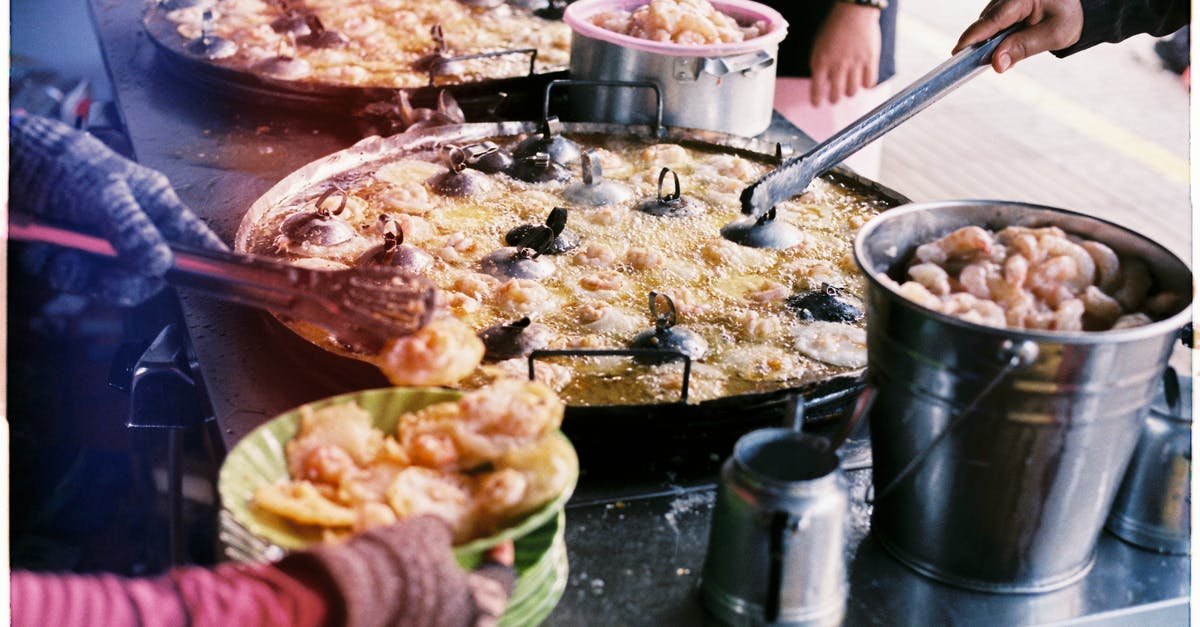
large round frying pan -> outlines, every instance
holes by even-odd
[[[167,10],[158,1],[149,4],[143,15],[143,27],[169,69],[185,80],[203,88],[206,93],[214,93],[265,106],[285,106],[304,111],[343,114],[349,112],[362,112],[374,105],[389,105],[396,102],[398,92],[403,92],[414,107],[436,108],[440,91],[450,91],[471,119],[486,119],[492,116],[511,117],[527,111],[536,112],[536,95],[541,93],[549,80],[566,78],[566,68],[534,68],[536,57],[529,48],[509,52],[530,59],[526,74],[466,82],[445,76],[431,77],[429,84],[417,87],[356,86],[304,81],[280,80],[264,74],[236,68],[188,49],[189,42],[177,30],[178,24],[166,17]]]
[[[786,420],[790,400],[799,395],[805,399],[807,421],[818,421],[842,415],[863,387],[863,370],[851,370],[794,386],[763,392],[733,395],[695,402],[674,401],[631,405],[569,406],[564,428],[574,437],[612,441],[615,434],[628,446],[637,446],[643,435],[656,434],[655,438],[644,440],[648,446],[660,446],[662,435],[677,441],[704,440]],[[370,137],[342,151],[310,163],[287,176],[257,200],[246,213],[235,241],[235,250],[248,252],[254,225],[277,204],[320,181],[333,179],[345,172],[380,159],[441,150],[445,145],[460,145],[491,138],[520,138],[539,131],[539,122],[499,122],[470,124],[423,129],[386,138]],[[718,151],[776,164],[781,160],[779,146],[752,139],[695,129],[594,123],[564,123],[563,132],[567,135],[607,136],[614,139],[655,137],[689,146]],[[902,195],[838,166],[824,176],[882,200],[885,207],[908,203]],[[355,382],[347,381],[347,387],[355,387]]]

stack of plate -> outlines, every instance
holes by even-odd
[[[225,556],[235,560],[268,561],[280,557],[285,549],[299,549],[319,540],[319,536],[250,506],[251,497],[258,485],[288,478],[284,444],[296,435],[300,420],[300,408],[295,408],[265,423],[242,439],[228,454],[219,474],[218,487],[224,510],[220,520],[220,540]],[[557,498],[490,535],[455,547],[455,557],[466,569],[474,566],[486,551],[503,540],[513,539],[515,548],[515,569],[518,576],[508,609],[500,625],[528,625],[540,623],[553,609],[562,595],[568,579],[567,553],[564,539],[565,521],[563,506],[572,493],[578,472],[576,467],[565,491]],[[393,434],[398,416],[430,404],[455,400],[462,394],[456,391],[432,388],[386,388],[350,393],[315,401],[304,406],[314,409],[353,402],[373,416],[376,427]]]

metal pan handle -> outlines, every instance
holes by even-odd
[[[653,131],[656,137],[662,136],[665,132],[663,127],[664,105],[660,86],[654,81],[618,81],[574,79],[557,79],[550,81],[547,85],[544,93],[543,110],[543,119],[547,119],[550,115],[551,92],[557,86],[617,87],[644,88],[653,90],[655,97],[655,114]]]
[[[428,86],[434,86],[438,68],[448,63],[478,59],[498,57],[517,54],[526,54],[530,55],[528,77],[534,76],[538,52],[536,48],[515,49],[444,57],[437,62],[431,64],[427,71],[428,77]]]
[[[528,355],[529,375],[529,381],[536,381],[535,360],[540,358],[561,356],[580,357],[616,356],[668,358],[672,361],[682,359],[684,363],[680,397],[678,402],[684,405],[687,401],[690,380],[691,364],[691,358],[687,355],[678,351],[662,349],[560,349],[556,350],[535,350]]]

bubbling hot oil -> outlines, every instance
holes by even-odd
[[[429,192],[428,201],[403,219],[411,226],[404,243],[426,249],[437,259],[428,276],[445,292],[452,314],[477,329],[529,316],[556,332],[551,348],[626,348],[636,333],[654,326],[647,302],[649,291],[670,294],[679,312],[678,323],[703,335],[710,352],[692,367],[689,399],[694,401],[791,387],[851,370],[801,355],[795,350],[792,329],[802,322],[783,304],[784,297],[829,283],[861,298],[864,284],[852,259],[852,242],[857,229],[889,202],[834,179],[817,179],[805,194],[779,205],[779,217],[804,231],[802,244],[786,250],[750,249],[722,239],[719,228],[740,216],[739,191],[773,167],[769,162],[688,146],[592,136],[572,136],[583,148],[604,148],[606,178],[627,183],[636,191],[631,200],[601,208],[574,207],[560,195],[568,183],[528,184],[503,175],[492,176],[488,193],[464,198],[448,198]],[[680,362],[642,367],[623,357],[558,357],[547,360],[569,369],[571,376],[556,386],[569,404],[596,405],[668,401],[679,398],[682,372]],[[550,258],[556,268],[548,278],[512,284],[480,274],[480,259],[504,245],[504,234],[520,224],[541,224],[556,205],[570,209],[566,227],[580,237],[580,247]],[[368,165],[339,178],[339,185],[366,207],[349,217],[369,244],[382,237],[371,230],[381,213],[393,213],[383,199],[399,187],[427,179],[433,153]],[[656,195],[660,168],[668,164],[680,177],[682,194],[703,209],[686,217],[659,217],[635,210],[637,203]],[[289,214],[310,209],[328,183],[319,183],[280,203],[265,219],[252,247],[255,253],[281,255],[271,244],[278,224]],[[344,251],[307,252],[349,265],[355,258]],[[513,143],[496,137],[498,145]]]

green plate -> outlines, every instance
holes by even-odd
[[[514,566],[517,576],[506,612],[499,621],[500,627],[525,627],[539,624],[549,615],[564,593],[569,576],[565,538],[565,517],[561,508],[554,518],[514,541]],[[278,554],[272,554],[266,545],[255,542],[247,542],[241,530],[225,516],[220,516],[220,536],[226,555],[231,560],[265,562],[279,558]]]
[[[565,517],[561,511],[552,523],[548,523],[515,542],[516,553],[514,566],[519,574],[506,612],[499,621],[500,627],[522,627],[539,624],[546,618],[557,604],[565,590],[568,578],[568,567],[565,540]]]
[[[303,548],[320,540],[319,533],[251,506],[250,502],[257,485],[288,479],[284,445],[298,432],[301,408],[297,407],[265,423],[243,438],[228,454],[219,472],[218,489],[222,503],[235,520],[255,536],[286,549]],[[457,400],[462,395],[458,391],[435,388],[384,388],[350,393],[323,399],[304,405],[315,410],[332,405],[353,402],[372,415],[376,427],[388,434],[394,433],[398,416],[435,403]],[[505,539],[517,539],[543,527],[555,519],[572,492],[578,476],[578,465],[576,461],[567,487],[559,497],[492,534],[455,547],[456,557],[463,566],[469,568],[475,565],[484,551]],[[559,432],[556,437],[567,438]]]

